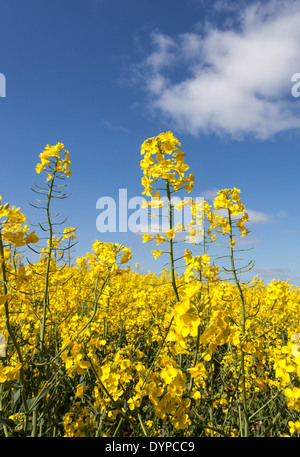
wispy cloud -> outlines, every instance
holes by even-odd
[[[268,223],[272,221],[272,215],[271,215],[267,213],[257,211],[249,209],[246,209],[246,211],[249,217],[249,221],[247,222],[256,224],[259,223]]]
[[[277,133],[300,126],[299,107],[291,95],[291,76],[298,71],[300,40],[300,0],[288,0],[284,2],[276,0],[271,1],[248,4],[234,15],[234,26],[220,29],[213,24],[206,24],[202,30],[180,34],[172,37],[155,30],[152,35],[152,50],[139,67],[140,75],[149,96],[149,103],[154,112],[158,111],[178,129],[193,134],[201,132],[221,134],[226,134],[238,139],[249,133],[260,139],[268,138]],[[229,2],[219,2],[219,8],[226,6]]]
[[[203,198],[208,201],[212,201],[213,200],[217,197],[219,189],[215,188],[213,189],[209,189],[203,192],[202,193]]]
[[[251,246],[256,245],[261,243],[261,240],[255,237],[247,236],[246,237],[240,238],[237,237],[236,240],[236,244],[240,246]]]
[[[284,211],[281,211],[277,213],[276,216],[276,217],[281,218],[285,218],[289,215]]]
[[[258,274],[262,277],[269,279],[273,279],[286,280],[289,276],[290,278],[291,270],[288,268],[279,268],[281,267],[275,268],[277,267],[271,268],[260,268],[256,267],[252,270],[257,274]]]
[[[262,212],[249,209],[246,208],[245,212],[248,214],[249,218],[247,222],[253,224],[269,223],[272,222],[273,218],[270,214]],[[223,217],[227,217],[228,214],[227,209],[223,209],[217,210],[218,214]],[[235,216],[234,215],[233,219],[237,219],[242,215],[240,214]]]
[[[113,130],[116,130],[124,132],[129,132],[129,129],[120,124],[116,124],[104,119],[101,119],[99,124]]]
[[[246,208],[246,211],[249,217],[249,221],[248,222],[253,224],[264,223],[269,223],[273,220],[273,216],[270,214]],[[218,189],[214,188],[212,189],[206,189],[208,190],[202,192],[202,195],[206,201],[212,202],[217,196],[218,192]],[[286,213],[285,212],[281,212],[276,214],[277,217],[286,217]],[[225,210],[226,211],[219,210],[219,214],[226,217],[227,215],[227,211]]]

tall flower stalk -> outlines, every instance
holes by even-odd
[[[241,436],[247,437],[249,433],[249,425],[246,386],[245,353],[243,346],[246,336],[246,322],[245,297],[237,273],[237,268],[235,264],[234,249],[236,242],[233,231],[234,223],[233,216],[240,216],[235,223],[241,233],[242,237],[247,235],[248,231],[244,224],[248,221],[248,215],[245,211],[245,207],[241,202],[239,194],[241,190],[234,188],[232,189],[225,189],[218,192],[218,195],[214,201],[214,206],[216,211],[223,209],[227,209],[227,218],[216,215],[212,227],[218,227],[216,230],[224,234],[228,234],[229,240],[229,250],[230,268],[224,270],[232,274],[234,282],[238,291],[241,305],[241,337],[240,352],[241,356],[240,361],[240,370],[242,390],[243,420],[241,417],[240,420]]]
[[[159,208],[166,206],[167,210],[168,230],[163,231],[162,235],[158,233],[154,234],[144,233],[144,242],[156,239],[156,244],[164,243],[168,240],[168,251],[160,250],[155,250],[151,251],[155,258],[166,252],[169,256],[169,266],[171,283],[176,303],[180,302],[180,298],[176,281],[175,271],[174,242],[176,228],[173,223],[173,217],[174,207],[172,203],[172,194],[181,189],[185,189],[189,192],[193,189],[194,181],[194,177],[192,173],[186,176],[185,173],[190,167],[184,162],[185,153],[179,149],[180,143],[173,135],[172,132],[162,133],[156,137],[148,139],[141,145],[141,153],[144,157],[141,161],[141,166],[143,173],[142,184],[144,188],[143,194],[152,197],[152,201],[146,204],[148,207]],[[182,369],[183,361],[183,357],[181,353],[179,356],[179,365]],[[166,193],[166,203],[161,197],[161,189]],[[159,188],[160,182],[165,182],[165,189]],[[168,331],[172,328],[170,324]],[[158,188],[153,188],[156,184]],[[174,318],[172,318],[171,324]]]
[[[166,201],[168,225],[168,230],[164,231],[162,235],[156,232],[156,236],[151,233],[144,233],[144,242],[156,239],[156,245],[163,243],[168,240],[169,249],[168,250],[169,257],[171,282],[175,299],[178,303],[180,299],[176,283],[175,272],[174,245],[174,240],[176,228],[173,224],[173,213],[172,194],[176,192],[180,189],[186,189],[189,193],[193,188],[194,180],[193,173],[185,177],[185,172],[190,168],[184,161],[185,153],[179,149],[180,143],[173,135],[172,132],[162,133],[156,137],[148,139],[141,145],[141,153],[144,157],[141,161],[141,167],[143,171],[143,177],[141,181],[144,188],[143,193],[152,198],[151,202],[145,203],[149,207],[160,208],[164,206],[165,202],[161,197],[160,190],[166,191]],[[156,258],[166,251],[161,250],[151,251]],[[165,188],[154,189],[154,184],[158,186],[161,182],[165,182]]]
[[[62,143],[58,143],[52,146],[47,145],[44,150],[39,156],[41,161],[36,165],[36,173],[47,172],[47,176],[44,188],[35,184],[34,192],[43,197],[42,199],[38,199],[39,206],[31,205],[35,207],[46,211],[46,220],[45,224],[37,224],[47,235],[46,239],[48,247],[44,247],[41,252],[44,258],[45,271],[44,276],[44,286],[42,302],[42,309],[40,326],[38,376],[36,386],[36,392],[38,394],[43,378],[49,370],[49,360],[50,354],[45,346],[47,320],[47,316],[51,309],[50,296],[50,286],[53,262],[57,263],[57,257],[53,258],[54,250],[56,254],[56,245],[59,246],[64,237],[64,233],[61,233],[59,238],[54,239],[54,225],[62,225],[66,220],[55,223],[53,221],[53,217],[57,217],[59,213],[54,216],[51,213],[51,202],[55,199],[64,199],[70,196],[63,191],[67,184],[58,184],[57,181],[61,181],[73,174],[70,169],[69,151],[67,151]],[[33,425],[32,436],[36,436],[37,432],[37,407],[33,413]],[[64,249],[59,249],[62,253],[60,260],[62,259]],[[69,244],[67,250],[71,249]],[[51,320],[51,326],[53,325]]]

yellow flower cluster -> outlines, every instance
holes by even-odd
[[[13,246],[18,247],[24,246],[33,243],[37,243],[39,239],[35,232],[28,233],[29,229],[26,225],[22,225],[26,222],[26,218],[19,208],[13,207],[15,206],[10,207],[9,203],[3,204],[5,205],[0,204],[0,231],[0,235],[8,244]],[[0,195],[0,203],[1,203],[2,198]]]
[[[141,145],[141,155],[144,156],[140,163],[143,171],[142,185],[144,186],[143,195],[152,196],[153,189],[152,184],[155,180],[168,180],[170,184],[176,192],[179,189],[187,189],[189,193],[193,189],[194,179],[193,173],[185,177],[185,172],[190,168],[184,161],[185,153],[180,150],[177,146],[181,146],[180,142],[174,137],[172,132],[160,133],[157,137],[148,139]]]
[[[229,211],[230,215],[235,216],[242,214],[236,222],[237,227],[241,233],[241,238],[247,235],[248,231],[245,227],[245,222],[247,222],[249,218],[247,213],[245,212],[245,208],[241,201],[239,194],[241,190],[234,188],[230,189],[224,189],[218,192],[218,196],[214,200],[213,205],[214,203],[215,212],[210,214],[210,219],[211,223],[210,230],[215,230],[220,233],[229,233],[230,229],[228,218],[218,215],[218,210],[225,210]]]
[[[70,169],[70,164],[72,163],[69,158],[69,152],[64,148],[64,144],[60,143],[56,143],[58,144],[50,146],[51,145],[47,144],[43,152],[39,156],[42,161],[36,165],[36,171],[38,174],[46,170],[50,166],[54,158],[54,171],[57,173],[61,172],[67,176],[70,176],[72,173]],[[51,174],[48,173],[47,181],[51,179]],[[63,149],[62,153],[63,157],[61,157],[61,152]]]

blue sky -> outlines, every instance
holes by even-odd
[[[118,242],[132,247],[133,265],[137,262],[147,270],[160,271],[163,260],[154,261],[149,251],[155,246],[142,244],[141,237],[131,233],[99,233],[96,228],[97,211],[95,202],[104,195],[118,199],[119,188],[127,188],[128,198],[141,195],[140,145],[147,138],[171,130],[180,141],[188,163],[196,178],[194,193],[210,200],[218,189],[233,187],[241,188],[241,197],[250,216],[248,243],[240,247],[254,248],[244,256],[255,260],[255,265],[247,279],[259,273],[266,283],[276,277],[300,285],[300,257],[298,237],[299,215],[299,185],[300,99],[292,95],[292,75],[300,72],[300,1],[237,2],[192,0],[127,0],[34,0],[10,0],[1,4],[0,47],[0,72],[6,77],[6,96],[0,99],[1,194],[3,201],[20,207],[33,224],[42,218],[28,203],[35,203],[36,196],[31,189],[33,181],[41,185],[42,177],[34,173],[38,157],[46,144],[64,143],[70,154],[73,174],[69,181],[71,197],[57,206],[63,216],[69,216],[68,224],[79,228],[75,255],[86,255],[95,239]]]

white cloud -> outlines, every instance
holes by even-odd
[[[279,212],[275,215],[279,218],[284,218],[288,216],[288,215],[285,211],[281,211]]]
[[[154,32],[152,35],[152,39],[153,45],[158,49],[151,54],[150,54],[146,60],[147,65],[149,65],[155,71],[161,70],[162,68],[171,66],[174,62],[176,57],[174,51],[177,47],[175,43],[171,38],[159,33]]]
[[[219,189],[213,188],[215,189],[209,189],[203,192],[202,195],[204,199],[209,200],[213,200],[217,197]]]
[[[104,126],[110,129],[115,130],[126,132],[130,131],[127,128],[120,124],[115,124],[107,120],[103,119],[100,120],[100,125]]]
[[[293,74],[299,72],[300,30],[300,0],[281,1],[272,0],[266,3],[252,4],[242,8],[240,13],[236,13],[236,27],[220,29],[213,25],[205,25],[204,31],[183,34],[173,37],[167,36],[157,31],[152,34],[153,49],[141,66],[143,70],[143,82],[150,96],[150,105],[155,112],[158,110],[180,130],[194,134],[201,132],[221,134],[228,134],[235,138],[239,138],[246,134],[251,134],[258,138],[265,139],[279,132],[300,127],[299,106],[291,94],[292,83],[291,79]]]
[[[261,268],[256,267],[252,270],[257,274],[258,274],[262,277],[274,279],[284,280],[288,277],[289,277],[291,270],[288,268],[279,268],[281,267],[275,268],[277,267],[271,268],[265,268],[261,267]]]
[[[248,222],[251,223],[255,224],[260,223],[268,223],[272,222],[273,218],[274,217],[270,214],[246,208],[246,213],[248,214],[249,218]],[[202,192],[202,196],[205,200],[212,201],[216,198],[218,193],[219,189],[215,188],[211,189],[207,189],[207,190]],[[227,217],[227,210],[218,210],[218,214],[221,216]],[[282,217],[286,217],[288,215],[283,211],[278,213],[277,212],[276,216],[282,218]]]
[[[241,238],[236,238],[236,245],[239,246],[251,246],[262,243],[261,242],[261,240],[255,237],[248,236]]]
[[[248,214],[249,218],[247,222],[248,223],[256,224],[263,223],[268,223],[272,222],[273,218],[272,215],[266,213],[253,210],[249,209],[246,208],[245,212]],[[222,217],[227,217],[228,215],[228,210],[223,208],[218,210],[217,211],[218,215]],[[239,219],[241,216],[241,214],[234,216],[233,219]]]
[[[248,214],[249,218],[249,223],[268,223],[272,221],[272,215],[266,213],[253,210],[249,209],[246,209],[246,213]]]

